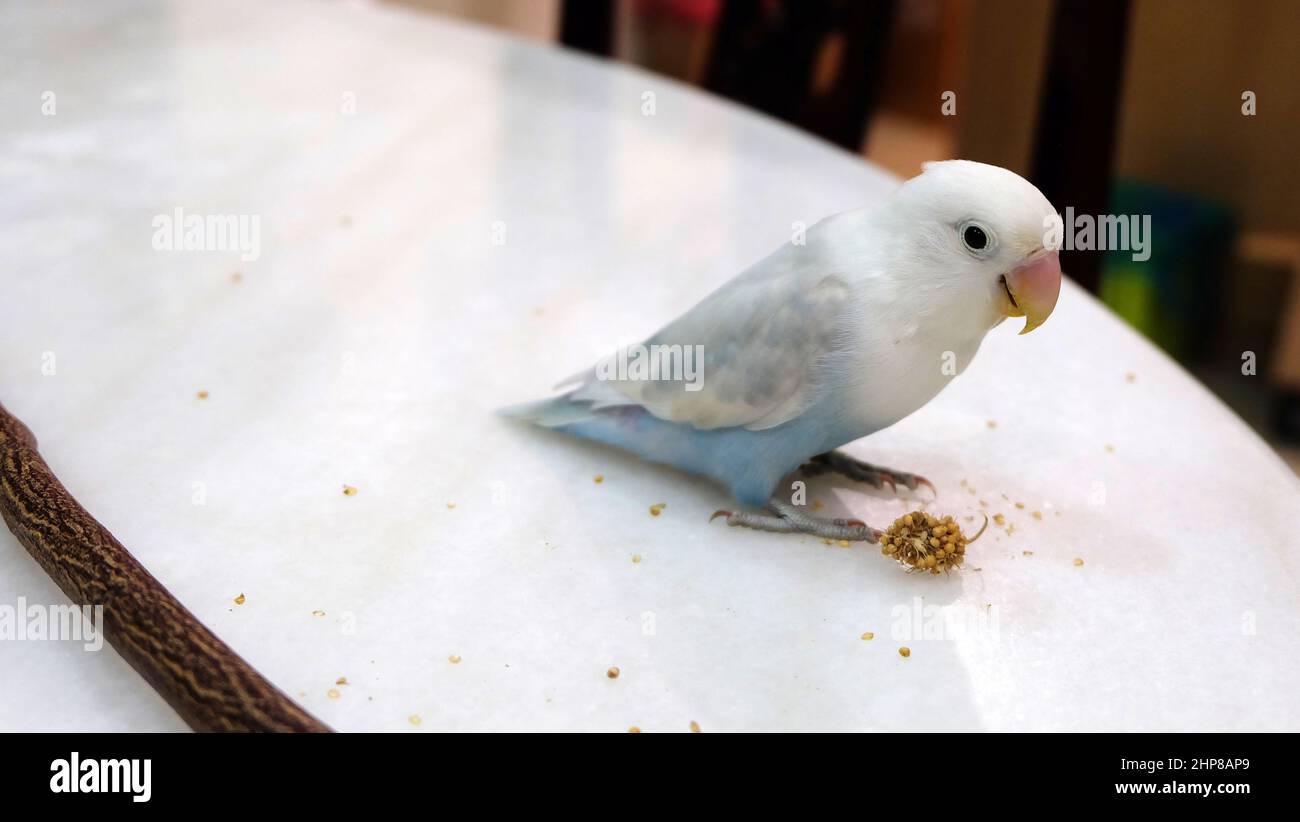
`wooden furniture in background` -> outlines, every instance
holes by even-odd
[[[1107,214],[1114,169],[1115,139],[1119,110],[1130,0],[1057,0],[1050,32],[1048,56],[1039,109],[1034,158],[1029,177],[1060,210],[1072,206],[1075,213],[1093,215]],[[1103,252],[1095,250],[1062,250],[1062,266],[1075,281],[1096,294],[1099,288]]]

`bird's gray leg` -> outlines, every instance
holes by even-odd
[[[728,525],[778,533],[804,533],[828,539],[857,541],[878,542],[881,532],[856,519],[822,519],[806,514],[797,507],[774,497],[768,504],[771,514],[754,514],[743,512],[717,511],[710,520],[724,515]]]
[[[812,457],[809,462],[800,467],[801,473],[810,477],[829,472],[837,473],[853,480],[867,483],[878,489],[888,484],[895,492],[899,483],[913,491],[924,484],[937,499],[937,492],[933,484],[922,476],[890,469],[870,464],[837,451],[834,451]]]

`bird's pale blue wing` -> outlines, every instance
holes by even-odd
[[[636,404],[659,418],[704,429],[742,426],[754,430],[774,427],[795,417],[812,405],[825,392],[834,363],[845,351],[845,316],[850,298],[849,287],[839,277],[801,264],[799,253],[773,255],[717,291],[646,341],[646,346],[702,346],[703,364],[699,390],[687,390],[687,383],[673,374],[650,378],[600,379],[595,371],[588,373],[572,398],[590,402],[594,408]]]

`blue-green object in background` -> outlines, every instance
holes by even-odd
[[[1136,261],[1132,250],[1111,249],[1105,252],[1100,288],[1100,298],[1120,316],[1176,358],[1188,362],[1205,353],[1215,322],[1215,307],[1219,299],[1235,230],[1235,221],[1228,207],[1182,193],[1134,181],[1120,180],[1112,191],[1110,213],[1117,215],[1150,215],[1149,259]]]

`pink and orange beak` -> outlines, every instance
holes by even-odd
[[[1003,310],[1009,317],[1026,317],[1026,323],[1020,334],[1028,333],[1043,324],[1054,309],[1059,295],[1062,277],[1058,251],[1042,250],[1031,255],[1021,264],[1003,276],[1002,281],[1008,301]]]

